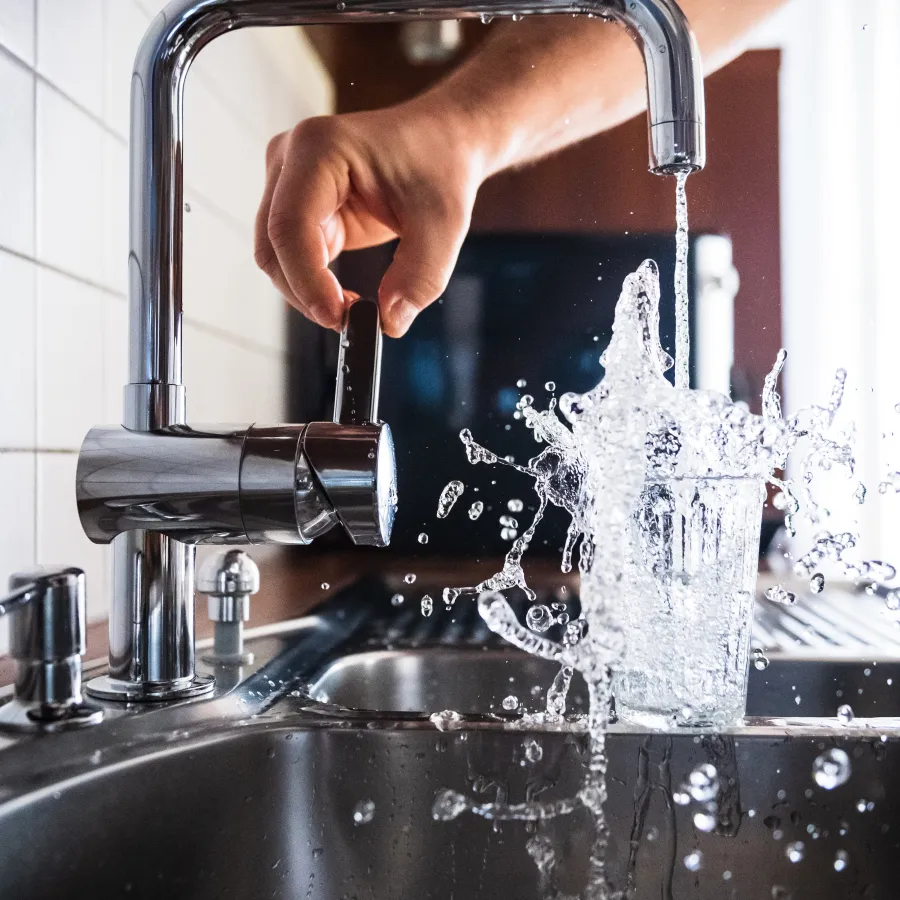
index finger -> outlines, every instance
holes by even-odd
[[[322,325],[333,327],[340,323],[343,313],[343,296],[339,282],[329,268],[329,243],[326,237],[326,228],[341,227],[334,219],[349,193],[349,174],[345,163],[321,146],[328,141],[327,135],[309,133],[309,126],[304,132],[303,123],[291,134],[272,199],[267,226],[268,235],[288,287],[300,306],[308,309],[312,317]]]

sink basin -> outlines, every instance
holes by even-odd
[[[435,795],[448,788],[481,802],[549,801],[576,796],[585,776],[588,737],[577,728],[524,730],[499,704],[510,692],[538,710],[556,667],[514,651],[445,645],[391,650],[358,634],[324,640],[326,621],[308,620],[251,638],[258,668],[231,675],[233,689],[210,700],[111,712],[103,724],[90,729],[17,740],[0,737],[0,898],[15,900],[142,898],[189,900],[284,898],[310,900],[529,900],[575,898],[585,891],[592,828],[585,810],[539,822],[485,820],[467,812],[450,822],[432,817]],[[608,734],[608,868],[612,882],[636,900],[766,900],[770,897],[819,900],[893,900],[900,829],[889,808],[900,790],[900,744],[888,721],[838,728],[815,719],[769,719],[723,733],[646,734],[618,724]],[[836,691],[856,691],[863,716],[888,701],[889,664],[869,664],[776,660],[750,682],[752,712],[768,715],[833,715]],[[691,820],[697,808],[672,802],[686,776],[700,763],[713,762],[723,785],[715,831],[699,831]],[[848,783],[828,792],[813,782],[812,763],[825,748],[845,747],[853,764]],[[456,729],[439,732],[427,715],[447,707],[470,715]],[[551,847],[554,859],[540,872],[528,850]],[[804,859],[791,864],[784,849],[793,841],[804,841]],[[682,859],[696,849],[702,853],[702,869],[689,872]],[[583,684],[574,682],[571,708],[583,705]],[[844,872],[833,869],[839,849],[849,854]]]

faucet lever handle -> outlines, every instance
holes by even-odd
[[[376,423],[378,419],[378,405],[380,385],[382,342],[382,333],[378,300],[371,298],[360,298],[351,305],[347,311],[341,336],[337,372],[333,422],[344,425],[358,425]]]

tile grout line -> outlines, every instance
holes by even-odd
[[[125,293],[81,275],[74,273],[28,254],[0,244],[0,252],[13,256],[47,270],[63,276],[84,285],[120,299],[126,299]],[[35,229],[37,233],[37,222]]]
[[[49,88],[87,117],[98,127],[122,146],[127,146],[127,139],[123,138],[117,131],[112,128],[100,117],[71,96],[52,81],[45,76],[35,67],[31,67],[23,60],[4,45],[0,43],[0,55],[7,57],[33,74],[36,80]],[[37,31],[37,23],[34,30]],[[34,20],[37,22],[37,15]]]
[[[36,255],[38,251],[38,209],[37,196],[38,170],[37,157],[38,137],[37,78],[39,5],[42,0],[35,0],[33,24],[33,56],[35,69],[33,73],[32,169],[33,173],[32,195],[33,211],[33,250]],[[34,412],[33,427],[33,442],[36,449],[38,442],[38,417],[39,404],[38,400],[40,367],[38,358],[40,317],[37,284],[37,269],[31,273],[33,296],[33,312],[34,316],[33,339]],[[37,450],[32,450],[31,456],[32,474],[32,562],[37,563],[39,534],[38,511],[39,505],[38,470]]]
[[[287,356],[283,347],[275,348],[236,335],[223,328],[213,325],[191,315],[182,313],[184,322],[212,336],[249,351],[268,356],[274,355]],[[0,253],[4,253],[30,263],[36,267],[45,269],[103,293],[112,298],[127,303],[128,299],[126,294],[42,261],[22,252],[0,245]],[[39,344],[36,326],[35,331],[36,336],[34,356],[37,360],[37,348]],[[35,362],[35,374],[37,377],[37,362]],[[37,308],[37,295],[35,305]]]

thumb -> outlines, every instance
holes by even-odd
[[[470,220],[470,211],[461,206],[455,208],[443,203],[439,209],[418,209],[405,221],[401,222],[401,239],[392,261],[383,278],[379,291],[384,331],[391,337],[402,337],[420,312],[444,292],[454,267]]]

